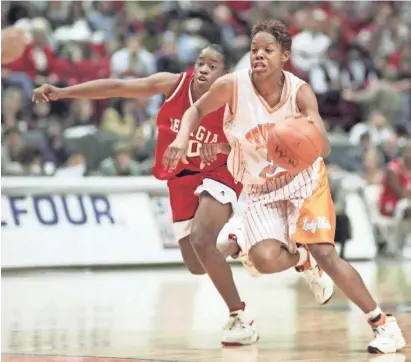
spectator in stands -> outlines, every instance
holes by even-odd
[[[16,126],[24,130],[28,127],[24,120],[24,116],[22,110],[22,94],[19,88],[8,88],[3,92],[2,111],[1,117],[2,121],[2,125],[7,128]]]
[[[366,132],[360,135],[360,143],[357,147],[352,147],[347,151],[347,155],[343,160],[343,168],[348,171],[357,173],[369,182],[374,183],[378,180],[379,176],[378,175],[379,171],[384,167],[384,158],[380,151],[374,147],[371,141],[370,133]]]
[[[22,137],[21,132],[17,127],[12,127],[5,131],[3,134],[1,154],[1,167],[2,175],[13,175],[20,174],[22,171],[21,156],[22,152],[25,147],[25,143]]]
[[[398,77],[399,81],[404,81],[400,83],[402,86],[402,114],[401,119],[399,123],[404,126],[408,133],[411,134],[411,54],[404,54],[400,60]],[[411,44],[408,48],[411,49]]]
[[[45,160],[53,164],[56,169],[61,166],[67,161],[68,155],[66,145],[62,132],[62,124],[56,119],[51,119],[47,129],[45,131],[45,135],[44,156]]]
[[[133,138],[133,157],[136,161],[140,163],[141,171],[142,175],[151,175],[151,171],[154,164],[154,153],[156,141],[155,134],[152,133],[145,136],[143,127],[139,127],[136,131]]]
[[[382,175],[383,175],[381,166],[382,160],[380,152],[376,148],[372,147],[364,154],[363,165],[363,177],[368,184],[380,184],[382,180]]]
[[[170,35],[171,36],[163,36],[161,48],[155,55],[157,60],[156,61],[156,65],[158,72],[165,72],[178,73],[182,71],[183,67],[178,57],[175,39],[175,37]]]
[[[65,123],[65,127],[67,128],[71,127],[84,126],[92,125],[96,123],[95,119],[95,115],[93,105],[91,101],[87,99],[77,99],[73,100],[70,106],[69,115],[67,120]]]
[[[21,168],[20,172],[15,175],[22,176],[46,176],[46,171],[44,167],[45,165],[43,153],[41,149],[36,147],[25,147],[22,151],[20,155],[20,160]]]
[[[345,87],[347,87],[352,90],[356,90],[363,89],[367,83],[374,82],[378,80],[378,76],[375,69],[372,61],[368,53],[363,49],[357,45],[353,44],[355,45],[350,45],[347,54],[346,74],[347,76]]]
[[[131,158],[132,152],[132,147],[131,145],[119,143],[115,145],[114,149],[115,157],[110,157],[102,161],[100,165],[98,170],[98,174],[105,176],[138,176],[142,174],[141,168],[139,164]]]
[[[77,150],[69,150],[67,153],[68,157],[66,163],[56,170],[54,176],[59,177],[82,177],[86,175],[87,169],[86,164],[86,160],[83,154]]]
[[[127,47],[115,52],[111,58],[111,76],[117,78],[137,78],[149,76],[157,71],[155,58],[152,54],[142,47],[140,35],[131,35],[127,40]],[[155,96],[149,99],[148,108],[147,110],[150,116],[155,116],[160,105],[161,101],[161,96]]]
[[[394,221],[392,237],[388,239],[388,251],[397,256],[401,255],[407,235],[411,233],[411,140],[408,140],[404,148],[402,158],[395,159],[388,164],[386,173],[385,173],[382,185],[382,191],[380,201],[380,211],[382,215],[392,217]]]
[[[351,129],[350,134],[350,140],[352,144],[357,145],[361,139],[361,135],[368,132],[370,135],[371,143],[375,146],[379,146],[389,138],[392,132],[392,131],[388,124],[386,117],[379,110],[375,110],[371,112],[371,113],[367,122],[358,123]]]
[[[131,136],[134,132],[137,124],[141,124],[147,119],[147,115],[145,111],[146,102],[145,100],[127,99],[115,99],[112,104],[112,106],[106,109],[102,117],[101,126],[101,130],[109,133],[126,136]]]
[[[343,84],[347,77],[347,73],[344,68],[341,55],[339,48],[336,44],[331,44],[327,50],[327,56],[311,67],[308,74],[309,82],[315,93],[317,95],[318,105],[324,118],[340,116],[340,107],[341,91],[343,87],[347,86],[347,81]]]
[[[331,44],[331,40],[328,35],[324,32],[327,19],[326,13],[319,8],[312,11],[311,15],[306,20],[305,28],[306,29],[294,36],[292,43],[292,64],[297,70],[307,74],[312,67],[320,63],[321,60],[325,58],[327,50]]]
[[[401,119],[402,107],[402,92],[403,90],[400,83],[392,81],[395,74],[394,73],[384,75],[390,79],[381,79],[370,83],[368,87],[360,91],[345,90],[342,95],[345,100],[358,103],[370,113],[377,109],[386,119],[392,128],[396,128]]]
[[[92,26],[95,30],[103,32],[105,41],[108,42],[114,40],[116,33],[116,29],[122,20],[116,10],[115,1],[98,1],[93,4],[95,10],[88,14],[88,20]]]
[[[50,122],[51,118],[50,111],[51,113],[51,107],[49,103],[38,103],[33,105],[33,124],[34,122],[36,128],[43,129],[47,128]]]
[[[383,153],[384,163],[387,164],[400,156],[401,149],[400,148],[400,141],[396,133],[394,132],[390,132],[390,136],[383,143],[381,148]]]
[[[127,47],[119,50],[112,55],[111,60],[111,67],[112,77],[119,78],[135,78],[146,77],[156,72],[156,62],[154,57],[152,54],[142,47],[140,35],[131,35],[127,40]]]

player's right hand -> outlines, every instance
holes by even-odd
[[[187,158],[188,140],[182,140],[177,137],[168,147],[166,151],[163,156],[162,163],[164,169],[170,173],[174,171],[181,160],[184,164],[188,164]]]
[[[43,84],[43,85],[33,91],[33,95],[32,100],[33,103],[46,102],[57,100],[63,98],[61,92],[61,88],[59,88],[49,84]]]

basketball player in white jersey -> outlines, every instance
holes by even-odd
[[[229,152],[228,167],[236,180],[243,183],[248,201],[244,217],[244,243],[240,246],[258,272],[265,274],[276,273],[292,267],[302,268],[311,262],[306,246],[321,267],[334,281],[353,303],[363,311],[376,336],[368,346],[369,353],[393,353],[404,347],[406,343],[394,316],[384,314],[370,294],[358,272],[349,264],[338,256],[334,246],[335,214],[323,159],[330,154],[330,145],[322,118],[319,114],[316,97],[309,85],[288,72],[283,71],[283,65],[289,58],[291,47],[291,37],[285,25],[277,21],[265,21],[255,25],[252,30],[251,53],[251,68],[223,76],[196,102],[185,113],[178,136],[170,146],[164,157],[164,166],[172,170],[180,159],[184,159],[190,133],[197,128],[204,116],[226,104],[230,107],[231,117],[225,121],[224,128],[231,147],[215,145],[215,152]],[[268,158],[266,144],[266,132],[262,132],[264,124],[278,122],[300,113],[299,120],[302,128],[306,122],[314,122],[321,133],[323,141],[321,157],[309,168],[301,172],[294,174],[275,166]],[[236,334],[248,333],[240,319],[236,326],[230,326]],[[204,162],[212,162],[215,156],[211,154]]]

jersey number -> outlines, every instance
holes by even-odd
[[[201,143],[193,140],[189,140],[187,155],[187,157],[199,157],[200,155],[200,149],[202,145]]]

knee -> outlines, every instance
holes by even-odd
[[[330,244],[316,244],[308,246],[310,252],[321,268],[325,270],[337,265],[336,262],[339,258],[339,257],[334,246]]]
[[[250,248],[249,255],[250,260],[258,271],[259,273],[264,274],[270,274],[275,273],[279,271],[278,267],[281,267],[277,261],[280,254],[281,245],[280,242],[275,243],[273,242],[267,243],[263,241]]]
[[[179,240],[179,241],[181,253],[185,264],[190,273],[194,275],[201,275],[205,274],[205,271],[193,249],[190,243],[189,236],[188,236],[180,240]]]
[[[216,247],[216,241],[218,235],[214,235],[211,228],[208,227],[200,222],[196,222],[198,223],[193,223],[190,235],[190,242],[197,254],[201,254],[207,251],[209,248]]]

